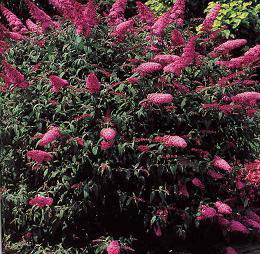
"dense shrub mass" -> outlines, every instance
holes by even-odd
[[[0,10],[9,27],[0,24],[1,92],[0,96],[1,118],[1,162],[4,229],[4,246],[6,253],[148,253],[177,253],[184,250],[191,253],[214,253],[220,250],[224,253],[236,253],[231,246],[234,241],[256,240],[260,231],[259,200],[259,160],[257,156],[257,121],[260,97],[257,70],[260,58],[260,44],[249,48],[245,39],[224,41],[218,37],[219,31],[211,31],[221,6],[215,6],[202,23],[200,32],[196,31],[197,23],[184,20],[185,0],[177,0],[171,9],[158,18],[142,3],[138,2],[138,15],[125,19],[126,0],[116,0],[111,9],[104,13],[97,9],[95,1],[91,0],[85,5],[73,0],[48,0],[59,16],[54,20],[30,0],[24,0],[31,18],[23,22],[2,4]]]

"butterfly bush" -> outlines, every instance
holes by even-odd
[[[259,233],[259,155],[257,149],[257,120],[260,100],[258,74],[260,55],[259,45],[249,47],[245,38],[226,41],[220,36],[220,31],[212,31],[212,25],[222,7],[218,4],[202,22],[200,31],[196,32],[196,24],[184,16],[186,1],[179,0],[162,16],[156,18],[147,6],[137,1],[137,15],[126,12],[130,1],[122,0],[106,2],[105,8],[99,1],[90,0],[80,3],[75,0],[49,0],[55,18],[50,17],[42,7],[41,1],[25,0],[27,14],[25,23],[1,5],[1,11],[10,28],[0,24],[0,74],[1,160],[3,183],[1,190],[5,220],[4,246],[12,248],[14,253],[58,252],[65,253],[165,253],[183,251],[194,253],[208,253],[213,249],[220,247],[222,252],[232,252],[233,240],[255,241]],[[197,236],[207,234],[207,241]],[[26,25],[29,31],[21,32]]]

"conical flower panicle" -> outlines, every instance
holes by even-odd
[[[92,73],[88,75],[86,79],[86,87],[91,94],[99,93],[101,88],[101,85],[98,79],[94,73]]]
[[[26,25],[28,29],[32,32],[37,34],[38,35],[44,34],[43,33],[43,29],[39,26],[29,19],[26,20]]]
[[[22,22],[18,17],[5,7],[3,6],[5,5],[0,4],[0,10],[5,18],[6,18],[13,32],[26,32],[28,31],[25,26],[24,26]]]
[[[185,41],[180,31],[176,29],[174,29],[173,31],[172,29],[171,36],[171,42],[173,47],[181,46],[185,44]]]
[[[233,102],[238,103],[245,104],[251,106],[257,105],[256,104],[258,100],[259,102],[260,98],[260,93],[256,92],[242,92],[244,93],[240,93],[236,95],[231,98]]]
[[[153,94],[148,94],[147,97],[147,101],[153,104],[158,105],[167,103],[171,103],[173,99],[173,96],[171,94],[161,93],[151,93]]]
[[[116,0],[109,12],[108,16],[107,17],[107,22],[110,27],[116,26],[117,25],[124,21],[124,17],[125,9],[127,4],[127,0]]]
[[[218,156],[215,156],[214,160],[212,161],[212,165],[217,168],[221,170],[228,171],[229,173],[232,169],[232,168],[225,160]]]
[[[40,196],[36,196],[35,198],[30,199],[29,203],[30,205],[34,205],[39,207],[50,206],[53,204],[53,199],[49,197]]]
[[[50,153],[40,150],[31,150],[27,152],[27,157],[30,158],[40,164],[45,161],[47,162],[48,161],[52,160],[52,155]]]
[[[69,84],[67,80],[62,79],[59,77],[55,75],[52,75],[48,78],[50,78],[50,80],[52,87],[53,92],[58,93],[61,88],[68,85]]]
[[[43,32],[45,32],[49,29],[54,28],[58,28],[59,26],[56,22],[52,21],[51,17],[44,12],[44,11],[39,8],[33,3],[29,0],[25,0],[25,2],[27,5],[29,9],[29,11],[33,18],[36,22],[40,23],[41,26],[43,30]]]
[[[144,63],[140,65],[132,71],[135,72],[139,73],[143,75],[151,73],[158,71],[160,71],[162,69],[162,65],[158,63],[152,62],[146,62],[148,63]]]
[[[139,1],[136,2],[136,3],[138,10],[138,16],[140,20],[148,25],[150,25],[154,24],[155,20],[155,16],[154,15],[148,6]]]
[[[180,59],[175,61],[175,62],[164,67],[164,72],[167,72],[174,73],[178,76],[180,76],[180,75],[184,69],[192,63],[196,56],[195,48],[197,36],[192,36],[187,43],[183,50],[183,54],[181,55]]]
[[[2,64],[7,78],[9,83],[12,84],[10,83],[14,84],[15,87],[24,88],[28,87],[30,85],[29,82],[26,81],[24,75],[19,72],[15,67],[10,64],[5,60],[2,60]]]
[[[230,52],[234,49],[238,48],[247,44],[247,40],[243,39],[237,39],[235,40],[229,40],[223,43],[217,47],[215,47],[211,53],[209,55],[212,57],[218,57],[220,55],[228,54]]]
[[[211,32],[211,31],[213,27],[214,22],[216,19],[218,15],[221,8],[221,4],[216,4],[215,6],[206,17],[202,25],[202,27],[201,31],[206,32]]]
[[[116,135],[117,134],[115,130],[111,128],[105,128],[101,130],[100,133],[100,137],[104,138],[107,141],[111,141],[115,139]]]
[[[157,62],[161,64],[168,64],[172,63],[180,58],[179,56],[173,55],[156,55],[152,60],[152,61]]]
[[[212,218],[216,216],[216,210],[213,208],[206,205],[201,205],[199,208],[199,212],[202,214],[196,218],[199,220],[203,220]]]
[[[170,11],[168,11],[163,14],[163,15],[158,18],[156,22],[155,22],[151,28],[151,34],[160,37],[163,35],[165,28],[169,25],[170,19]]]
[[[173,6],[170,10],[170,22],[174,22],[178,25],[183,25],[184,21],[185,6],[186,0],[176,0],[176,1]]]
[[[217,209],[219,213],[224,214],[232,214],[232,208],[228,205],[220,201],[216,201],[218,202],[215,202],[215,206]]]
[[[120,254],[120,251],[121,249],[119,241],[115,240],[112,240],[109,244],[106,249],[107,253],[108,254]]]
[[[97,13],[96,12],[95,0],[88,0],[87,4],[83,13],[83,19],[90,25],[88,26],[94,27],[98,25]]]
[[[134,23],[134,20],[127,20],[129,21],[125,21],[116,26],[115,30],[110,34],[112,37],[116,37],[118,41],[122,41],[124,38],[127,32],[131,31],[133,27]]]
[[[202,190],[206,189],[205,188],[205,186],[199,178],[196,177],[192,179],[192,184]]]
[[[228,228],[229,231],[232,232],[239,232],[245,234],[249,234],[249,230],[241,223],[239,221],[233,220],[230,223],[230,224]]]
[[[47,145],[52,142],[59,138],[61,136],[61,132],[59,128],[57,127],[53,127],[45,133],[38,143],[39,146],[43,146]]]

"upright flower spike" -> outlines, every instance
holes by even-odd
[[[209,13],[206,17],[202,25],[201,31],[204,32],[211,32],[211,31],[213,27],[214,22],[216,19],[218,15],[221,8],[221,4],[216,4],[215,6]]]
[[[0,10],[5,18],[6,18],[13,32],[21,32],[21,33],[29,31],[25,27],[22,22],[18,17],[5,7],[3,6],[5,5],[0,4]]]
[[[52,75],[48,78],[50,78],[50,80],[52,87],[53,92],[58,93],[61,88],[68,85],[69,83],[68,81],[61,78],[55,75]]]
[[[39,26],[29,19],[26,20],[26,25],[28,29],[32,32],[37,34],[38,35],[44,34],[43,33],[43,29]]]
[[[157,105],[168,103],[171,103],[173,99],[173,96],[171,94],[163,93],[151,93],[153,94],[148,94],[147,97],[147,101],[150,103]]]
[[[215,156],[214,160],[212,161],[212,165],[217,168],[221,170],[223,170],[229,172],[233,169],[232,168],[225,160],[218,156]]]
[[[226,215],[231,214],[232,214],[232,208],[228,205],[220,201],[216,201],[218,202],[215,202],[215,207],[217,208],[218,212],[222,214],[228,214]]]
[[[53,199],[49,197],[40,196],[36,196],[35,198],[30,199],[29,204],[33,206],[34,205],[39,207],[50,206],[53,204]]]
[[[260,45],[257,45],[252,48],[251,48],[243,55],[239,57],[230,59],[231,60],[225,61],[218,61],[215,63],[232,69],[246,67],[251,65],[257,61],[259,61],[260,59]]]
[[[105,128],[100,131],[100,136],[106,140],[107,141],[111,141],[115,139],[116,135],[116,131],[114,129],[110,128]]]
[[[186,0],[176,0],[176,1],[173,6],[170,10],[170,22],[174,22],[178,25],[183,25],[184,21],[184,17],[185,7]]]
[[[116,26],[117,25],[122,22],[123,22],[124,18],[125,9],[127,4],[127,0],[116,0],[114,4],[113,4],[107,17],[107,22],[110,27]]]
[[[158,71],[162,70],[162,65],[158,63],[154,62],[146,62],[148,63],[144,63],[140,65],[132,71],[135,72],[140,73],[140,74],[144,75]]]
[[[213,208],[209,207],[206,205],[201,205],[199,209],[199,210],[201,214],[201,215],[196,218],[199,220],[209,219],[212,218],[216,216],[216,210]]]
[[[88,75],[86,79],[86,87],[91,94],[99,93],[101,88],[101,85],[98,79],[94,73],[92,73]]]
[[[119,241],[115,240],[112,240],[109,244],[106,249],[107,253],[108,254],[120,254],[120,251],[121,249]]]
[[[45,32],[49,29],[54,28],[58,28],[59,26],[57,23],[52,20],[50,16],[45,13],[44,11],[39,8],[33,3],[29,0],[25,0],[25,2],[27,5],[29,9],[29,11],[32,16],[36,22],[40,23],[41,26],[43,30],[43,32]]]
[[[149,7],[142,3],[143,2],[137,1],[136,3],[138,10],[138,16],[140,20],[148,25],[150,25],[154,24],[155,20],[154,14],[152,12]]]
[[[196,56],[195,48],[197,36],[192,36],[186,45],[183,50],[183,54],[181,56],[179,60],[177,60],[170,64],[164,67],[164,72],[167,72],[174,73],[178,76],[180,76],[180,75],[184,69],[192,63]]]
[[[249,230],[241,223],[239,221],[233,220],[230,223],[230,224],[228,228],[229,231],[232,232],[239,232],[245,234],[249,234]]]
[[[199,178],[196,177],[192,179],[192,184],[202,190],[204,190],[205,189],[205,185],[203,184]]]
[[[57,127],[52,127],[51,129],[50,127],[50,131],[49,129],[40,140],[38,143],[39,146],[43,146],[47,145],[52,142],[59,138],[61,135],[60,129]]]
[[[24,88],[28,87],[30,85],[29,82],[26,81],[24,75],[19,72],[15,67],[10,64],[5,60],[2,60],[2,63],[6,76],[7,79],[10,84],[14,84],[15,87]]]
[[[116,37],[119,42],[121,42],[125,37],[127,32],[130,32],[132,29],[134,24],[134,20],[129,20],[124,22],[123,22],[116,26],[115,30],[110,34],[112,37]]]
[[[92,27],[94,27],[98,25],[97,13],[96,12],[95,0],[88,0],[87,4],[83,13],[83,19]]]
[[[236,95],[231,98],[233,102],[247,105],[252,106],[256,105],[257,101],[259,101],[260,99],[260,93],[256,92],[244,92]]]
[[[162,36],[166,27],[168,26],[170,18],[170,11],[165,12],[162,16],[158,18],[156,22],[155,22],[151,28],[151,34],[160,37]]]
[[[52,160],[52,155],[50,153],[40,150],[31,150],[27,152],[27,157],[30,158],[40,164],[44,162],[45,160],[46,162]]]
[[[217,47],[213,49],[214,50],[210,53],[208,54],[212,57],[218,57],[220,55],[224,55],[229,53],[233,50],[240,47],[245,45],[246,43],[247,45],[247,40],[243,39],[237,39],[235,40],[229,40],[224,43],[223,43]]]
[[[173,31],[172,29],[171,36],[171,42],[173,47],[181,46],[185,44],[185,41],[180,31],[179,31],[175,29]]]

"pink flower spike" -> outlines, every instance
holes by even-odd
[[[69,82],[68,81],[61,78],[55,75],[51,75],[49,78],[51,83],[53,92],[57,93],[62,87],[69,85]]]
[[[171,103],[173,99],[173,96],[171,94],[163,93],[151,93],[153,94],[148,94],[147,97],[148,102],[152,103],[153,104],[158,105],[167,103]]]
[[[53,204],[53,199],[49,197],[40,196],[36,196],[35,198],[30,199],[29,204],[33,206],[34,206],[34,205],[39,207],[50,206]]]
[[[202,220],[215,217],[216,215],[216,210],[213,208],[209,207],[205,205],[201,205],[199,209],[199,210],[201,214],[201,216],[197,217],[198,220]]]
[[[228,171],[226,172],[231,172],[232,168],[225,160],[218,156],[215,156],[214,160],[212,161],[212,165],[217,168],[221,170]]]
[[[175,55],[156,55],[152,60],[152,61],[157,62],[161,64],[169,64],[174,62],[175,61],[180,59],[180,57]]]
[[[231,207],[224,203],[220,201],[217,201],[215,204],[215,206],[217,209],[219,213],[224,214],[231,214],[232,212],[232,211]]]
[[[30,158],[40,164],[45,161],[47,162],[48,161],[52,160],[52,155],[49,153],[44,151],[38,150],[32,150],[27,152],[27,157]]]
[[[234,40],[229,40],[224,43],[223,43],[217,47],[213,49],[214,50],[210,53],[208,54],[212,57],[218,57],[219,55],[223,55],[227,54],[233,50],[234,49],[238,48],[247,44],[247,40],[243,39],[238,39]]]
[[[39,146],[43,146],[47,145],[52,142],[59,138],[61,135],[60,129],[57,127],[51,127],[53,128],[49,128],[51,129],[45,133],[43,137],[42,137],[38,143]]]
[[[92,73],[88,75],[86,79],[86,87],[91,94],[95,94],[100,92],[101,86],[101,85],[98,79],[94,73]]]
[[[249,230],[241,223],[239,221],[233,220],[230,223],[229,228],[228,228],[230,232],[239,232],[245,234],[249,234]]]
[[[142,3],[143,2],[137,1],[136,3],[138,10],[138,16],[141,21],[149,25],[150,25],[154,24],[155,20],[154,14],[152,12],[149,7]]]
[[[171,42],[173,47],[182,46],[185,44],[185,40],[184,40],[182,35],[180,31],[176,30],[172,30],[171,35]]]
[[[203,184],[199,178],[196,177],[192,179],[192,184],[202,190],[204,190],[205,189],[205,185]]]
[[[108,16],[107,17],[107,22],[110,27],[116,26],[124,20],[124,16],[125,10],[127,4],[127,0],[116,0],[109,12]]]
[[[178,136],[174,136],[166,135],[167,136],[163,136],[163,142],[165,146],[173,147],[186,148],[187,146],[187,145],[186,141],[182,138]]]
[[[29,0],[25,0],[25,2],[28,7],[29,11],[33,18],[36,22],[40,23],[40,24],[44,33],[45,32],[49,29],[52,28],[59,28],[59,26],[56,22],[52,21],[51,17],[44,12],[44,11],[37,7],[34,3]]]
[[[110,128],[105,128],[100,131],[100,136],[106,140],[107,141],[111,141],[115,139],[116,135],[116,131],[114,129]]]
[[[120,254],[120,249],[121,249],[119,241],[115,240],[112,240],[107,247],[106,250],[108,254]]]
[[[109,141],[101,141],[100,146],[102,151],[103,150],[107,150],[113,146],[113,142]]]
[[[237,103],[246,104],[250,106],[252,106],[256,105],[257,101],[260,100],[260,93],[256,92],[242,92],[244,93],[240,93],[235,96],[234,96],[231,98],[233,102]]]
[[[6,18],[13,32],[19,32],[21,33],[29,31],[25,27],[22,22],[18,17],[5,7],[3,6],[5,5],[0,4],[0,10],[5,18]]]
[[[222,174],[215,172],[217,171],[212,170],[208,170],[207,174],[215,180],[218,180],[223,179],[223,175],[220,175]]]
[[[154,62],[146,62],[148,63],[144,63],[140,65],[132,71],[135,72],[136,72],[144,75],[150,73],[151,73],[162,70],[162,65],[158,63]]]
[[[221,5],[220,4],[216,4],[215,6],[209,13],[206,17],[202,25],[202,29],[201,30],[205,32],[210,32],[212,29],[214,22],[218,15],[221,8]]]
[[[226,250],[226,254],[238,254],[235,249],[231,247],[227,247]]]
[[[43,33],[43,32],[42,28],[33,22],[29,19],[26,20],[26,25],[30,31],[37,34],[38,35],[44,34]]]
[[[251,210],[247,210],[246,212],[246,216],[250,219],[257,221],[259,224],[260,222],[260,216],[256,214],[256,213]]]
[[[160,225],[156,225],[158,224],[154,225],[153,230],[154,228],[154,232],[157,237],[161,237],[162,235],[162,234],[161,230]]]

